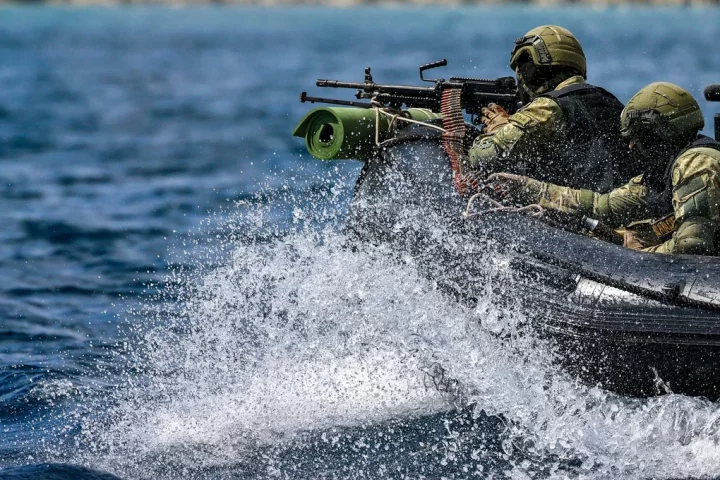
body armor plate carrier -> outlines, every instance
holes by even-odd
[[[671,236],[677,227],[673,203],[673,195],[672,172],[676,160],[688,151],[694,148],[709,148],[720,151],[720,143],[707,136],[699,135],[697,139],[688,145],[667,164],[663,180],[664,189],[660,192],[653,192],[648,186],[648,204],[654,215],[651,225],[656,236],[663,241]],[[702,178],[696,178],[684,185],[677,193],[680,199],[695,190],[702,190]],[[706,191],[693,201],[699,210],[703,210],[702,206],[708,202]],[[691,216],[695,213],[705,216],[708,212],[703,211],[693,212],[691,208],[685,208],[686,216]]]
[[[555,164],[552,169],[554,178],[547,181],[576,188],[588,188],[600,192],[606,192],[625,183],[637,173],[627,171],[628,148],[620,135],[620,116],[624,105],[611,93],[601,88],[588,84],[580,84],[545,93],[541,96],[554,99],[561,108],[566,119],[564,129],[560,134],[566,140],[554,151],[548,151],[548,160]],[[528,172],[530,176],[534,176],[535,172]]]

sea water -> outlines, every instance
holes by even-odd
[[[0,9],[0,219],[0,306],[0,478],[101,478],[148,479],[201,478],[709,478],[720,474],[720,407],[706,400],[673,395],[643,400],[620,397],[564,375],[538,341],[513,329],[533,314],[497,302],[492,284],[473,307],[453,301],[409,259],[383,246],[349,249],[343,226],[360,164],[350,161],[323,163],[310,158],[290,131],[310,106],[298,103],[299,91],[350,98],[350,91],[317,91],[315,78],[362,81],[364,67],[371,66],[377,82],[418,84],[417,66],[447,57],[450,66],[436,75],[495,77],[512,74],[506,65],[513,40],[534,26],[551,23],[566,26],[581,39],[588,57],[590,81],[613,91],[623,102],[649,81],[674,81],[700,98],[704,85],[720,81],[720,11],[709,9],[478,7],[259,8],[167,7],[58,8],[41,7]],[[487,250],[488,271],[503,272],[504,258]],[[708,123],[716,108],[701,100]]]

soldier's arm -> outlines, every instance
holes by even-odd
[[[659,245],[644,249],[643,251],[660,253],[710,255],[717,254],[718,246],[715,241],[716,234],[720,221],[720,156],[713,150],[699,148],[690,150],[676,160],[673,170],[673,205],[676,229],[672,238]]]
[[[468,165],[471,170],[480,171],[483,175],[503,171],[516,171],[514,166],[524,154],[529,159],[533,158],[532,153],[534,146],[552,140],[563,120],[563,114],[556,100],[544,97],[540,97],[508,117],[508,123],[498,128],[491,134],[482,135],[476,139],[468,154]]]
[[[619,227],[639,218],[646,218],[648,214],[648,208],[646,198],[647,189],[642,184],[642,176],[634,178],[627,184],[608,193],[602,194],[583,189],[579,190],[538,181],[533,179],[527,179],[522,196],[523,201],[529,203],[536,203],[544,207],[564,212],[576,213],[599,220],[609,227]]]

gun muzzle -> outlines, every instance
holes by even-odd
[[[367,88],[367,85],[363,83],[350,82],[346,82],[335,80],[318,79],[316,82],[316,87],[340,88],[361,89]]]
[[[324,98],[308,96],[306,92],[302,92],[300,96],[300,102],[303,103],[309,102],[310,103],[322,103],[339,105],[355,107],[368,108],[372,108],[372,104],[364,102],[360,102],[341,100]]]

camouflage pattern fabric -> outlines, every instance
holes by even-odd
[[[645,245],[655,243],[639,250],[659,253],[717,255],[720,251],[720,154],[719,150],[699,147],[688,150],[675,159],[672,169],[672,208],[666,213],[674,215],[674,230],[671,237],[665,241],[652,234],[654,225],[667,223],[667,218],[649,218],[650,212],[662,211],[663,205],[650,205],[651,200],[640,176],[633,178],[629,183],[606,194],[555,185],[526,178],[522,201],[565,212],[577,213],[600,220],[608,226],[625,230],[637,230]]]
[[[537,146],[552,144],[561,141],[557,136],[564,124],[563,112],[559,104],[553,99],[542,97],[538,97],[509,117],[507,124],[500,127],[491,134],[482,135],[477,138],[468,153],[468,162],[470,169],[479,170],[484,174],[503,171],[511,171],[516,158],[521,157],[543,161],[532,154],[538,150]],[[560,83],[555,90],[559,90],[568,86],[586,83],[582,76],[577,75],[569,78]]]
[[[576,213],[599,220],[609,227],[617,228],[626,225],[637,219],[647,218],[651,210],[647,202],[647,187],[643,184],[642,175],[634,178],[625,185],[608,193],[602,194],[583,189],[579,190],[529,179],[527,185],[528,201],[549,208],[564,212]]]
[[[692,148],[676,159],[672,168],[673,204],[676,231],[670,239],[658,245],[643,249],[648,252],[717,255],[719,246],[717,242],[720,230],[720,151],[709,148]]]

